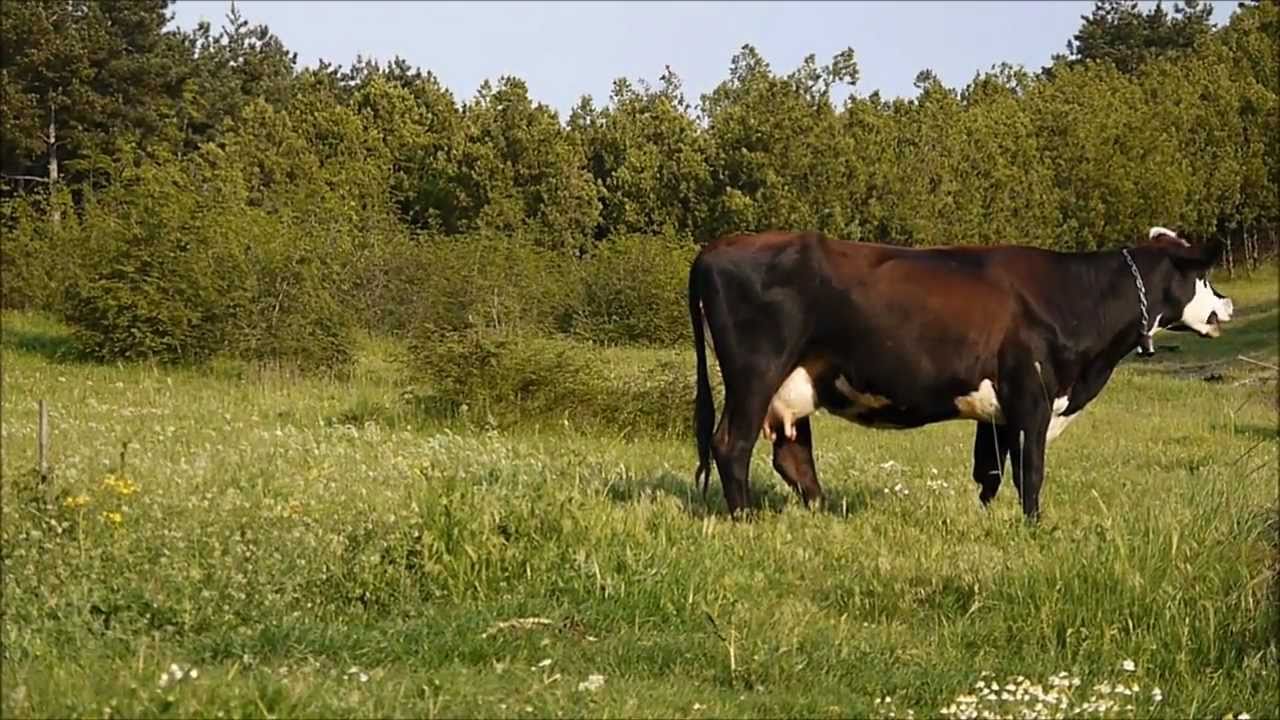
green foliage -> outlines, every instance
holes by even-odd
[[[281,359],[313,367],[338,367],[350,360],[349,317],[335,296],[330,278],[339,261],[318,237],[248,202],[248,189],[237,169],[218,164],[216,154],[212,161],[144,162],[136,169],[126,169],[118,182],[86,206],[79,240],[94,251],[93,271],[69,290],[66,317],[75,324],[78,340],[86,353],[101,360],[152,359],[164,362],[200,362],[222,353],[257,359]]]
[[[431,73],[409,70],[401,60],[382,69],[375,63],[358,64],[352,71],[353,105],[364,118],[366,127],[379,135],[393,162],[391,192],[405,220],[415,228],[435,232],[456,232],[464,224],[462,199],[456,181],[457,161],[464,139],[461,113],[452,96]]]
[[[180,38],[187,50],[178,111],[178,120],[186,135],[183,146],[189,152],[202,142],[214,140],[225,130],[248,121],[241,113],[257,99],[276,107],[284,103],[292,89],[296,58],[266,26],[249,24],[233,3],[220,30],[216,35],[208,23],[202,22],[190,31],[180,33]]]
[[[579,303],[577,270],[571,259],[523,240],[487,233],[466,236],[421,238],[418,245],[400,258],[389,282],[399,289],[392,291],[403,302],[404,314],[400,322],[417,332],[429,334],[477,329],[546,333],[567,331],[572,311]]]
[[[494,87],[484,82],[474,100],[463,108],[466,125],[466,138],[454,183],[462,189],[464,200],[459,229],[491,231],[507,234],[523,231],[539,246],[572,254],[585,250],[600,216],[596,185],[581,162],[582,152],[571,135],[564,134],[554,110],[530,100],[524,81],[506,76]]]
[[[53,194],[36,192],[0,200],[0,272],[2,276],[0,306],[7,309],[37,308],[57,312],[64,307],[66,290],[90,267],[85,247],[78,241],[80,235],[69,192],[63,187],[57,187]],[[63,219],[58,223],[51,222],[51,216],[61,214]]]
[[[575,335],[593,341],[608,344],[673,345],[692,342],[686,298],[689,267],[696,249],[692,244],[636,235],[612,238],[599,246],[581,263],[582,291],[581,299],[574,311],[573,330]]]
[[[179,117],[189,54],[181,36],[165,30],[170,0],[145,0],[123,3],[94,0],[49,0],[42,2],[5,3],[0,12],[0,58],[6,108],[0,115],[0,168],[6,174],[42,177],[45,181],[104,182],[98,175],[126,145],[174,147],[184,129]]]
[[[1190,51],[1198,41],[1210,34],[1213,7],[1207,2],[1192,0],[1173,4],[1173,14],[1168,13],[1159,1],[1147,12],[1142,12],[1135,0],[1097,0],[1090,15],[1082,17],[1083,23],[1080,29],[1067,44],[1069,53],[1076,61],[1097,61],[1109,63],[1123,73],[1130,74],[1152,59]]]
[[[857,80],[850,50],[837,56],[833,66],[818,67],[812,55],[788,77],[777,77],[755,48],[747,44],[732,60],[730,77],[703,98],[712,191],[703,238],[735,232],[774,228],[817,229],[845,237],[857,237],[856,209],[847,202],[850,187],[857,187],[851,164],[856,154],[851,139],[838,131],[838,116],[830,101],[830,90],[837,81]]]
[[[352,324],[374,334],[487,330],[565,335],[600,343],[674,344],[688,341],[683,276],[693,247],[727,233],[775,228],[820,230],[838,238],[912,246],[1023,243],[1066,249],[1094,249],[1132,242],[1154,223],[1229,241],[1255,266],[1261,239],[1274,253],[1280,222],[1275,2],[1242,5],[1224,28],[1211,27],[1207,5],[1195,2],[1143,10],[1128,2],[1100,2],[1070,44],[1073,55],[1036,74],[1004,63],[952,89],[927,68],[917,74],[915,97],[889,100],[852,93],[860,73],[853,48],[836,53],[825,66],[811,54],[785,74],[747,44],[732,58],[726,79],[692,106],[670,67],[655,84],[619,79],[601,108],[585,96],[564,123],[516,77],[503,76],[460,103],[434,75],[401,60],[297,69],[295,55],[265,26],[252,26],[234,7],[219,32],[205,22],[188,31],[166,28],[167,0],[3,3],[0,28],[0,158],[5,306],[63,310],[74,293],[77,318],[112,331],[89,341],[109,356],[163,356],[190,360],[223,353],[255,357],[317,353],[340,363],[343,328]],[[224,261],[244,272],[193,278]],[[160,187],[165,181],[202,197],[183,198]],[[257,317],[228,327],[217,317]],[[200,239],[194,251],[181,242],[182,232]]]
[[[669,68],[661,78],[661,88],[653,89],[642,83],[639,89],[623,78],[615,82],[608,107],[596,111],[586,97],[569,119],[569,134],[579,137],[586,154],[586,161],[601,191],[601,218],[594,234],[598,238],[636,233],[693,239],[703,227],[710,178],[704,138],[689,111],[678,77]]]
[[[677,398],[687,397],[694,378],[691,365],[668,351],[656,352],[608,350],[573,340],[512,332],[476,329],[458,332],[425,332],[414,335],[410,346],[411,368],[421,387],[415,399],[421,410],[482,429],[519,425],[552,428],[591,428],[665,435],[685,433],[692,408]]]

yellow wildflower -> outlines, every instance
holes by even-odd
[[[77,509],[83,507],[89,503],[89,496],[82,494],[66,498],[63,502],[64,507],[71,509]]]
[[[138,490],[138,486],[132,481],[125,477],[118,477],[113,473],[106,476],[103,481],[103,485],[120,495],[125,496],[131,495]]]
[[[105,521],[115,525],[120,525],[123,521],[123,517],[120,512],[110,511],[103,511],[101,515],[102,519]]]

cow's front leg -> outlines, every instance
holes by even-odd
[[[1044,391],[1045,383],[1040,376],[1038,370],[1007,384],[1007,395],[1000,400],[1005,411],[1008,442],[1014,483],[1019,492],[1025,518],[1034,523],[1040,517],[1039,497],[1044,477],[1046,447],[1052,400]]]
[[[1001,485],[1003,472],[1009,449],[1001,428],[990,422],[978,421],[973,450],[973,479],[980,487],[979,500],[985,508],[997,494]]]
[[[1048,421],[1047,416],[1042,426],[1034,426],[1024,431],[1022,446],[1022,479],[1021,498],[1025,517],[1030,521],[1035,522],[1040,518],[1039,494],[1043,483],[1046,440]]]

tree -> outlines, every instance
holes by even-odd
[[[183,87],[183,103],[179,121],[182,125],[188,152],[203,142],[210,140],[240,120],[240,114],[256,98],[278,108],[287,100],[295,73],[296,57],[266,25],[250,25],[232,2],[224,24],[216,36],[208,23],[202,22],[183,37],[193,56],[191,70]]]
[[[525,232],[540,246],[575,253],[583,252],[590,244],[601,212],[595,183],[583,162],[583,153],[575,138],[561,127],[555,111],[540,103],[534,104],[523,81],[513,77],[500,77],[496,87],[485,81],[473,101],[463,107],[465,139],[452,183],[458,193],[456,229],[460,231],[483,230],[511,233]]]
[[[1028,109],[1040,141],[1042,159],[1054,182],[1059,218],[1053,244],[1063,249],[1090,250],[1130,241],[1155,223],[1153,216],[1169,216],[1186,195],[1186,179],[1177,154],[1176,139],[1161,130],[1138,82],[1108,64],[1064,68],[1049,82],[1040,83],[1027,95]]]
[[[692,239],[703,223],[704,201],[710,180],[703,139],[682,92],[679,77],[667,67],[656,90],[641,82],[639,88],[624,79],[615,80],[609,106],[597,111],[585,97],[571,115],[569,127],[586,153],[586,162],[601,190],[601,221],[595,233],[598,240],[617,235],[642,234]]]
[[[1159,0],[1149,12],[1143,13],[1135,0],[1097,0],[1091,15],[1082,16],[1083,24],[1067,45],[1069,54],[1076,61],[1108,61],[1123,73],[1131,74],[1149,60],[1159,57],[1189,51],[1212,31],[1212,6],[1199,0],[1185,0],[1184,4],[1175,3],[1173,15],[1167,12]]]
[[[776,76],[755,48],[746,44],[732,59],[729,78],[703,97],[702,109],[706,122],[709,165],[713,187],[702,237],[709,238],[731,232],[780,227],[817,229],[845,236],[857,233],[855,216],[846,203],[853,154],[839,128],[838,118],[829,93],[838,82],[856,81],[857,72],[851,49],[838,54],[831,65],[818,67],[813,56],[807,57],[799,68],[786,77]]]
[[[4,3],[0,15],[0,79],[7,105],[0,128],[0,170],[6,177],[52,184],[91,177],[123,145],[137,144],[143,147],[173,141],[173,118],[181,95],[183,70],[187,67],[185,47],[177,35],[165,31],[171,0],[141,0],[124,4],[99,0],[48,0],[41,2]]]
[[[386,146],[392,162],[391,192],[402,216],[415,228],[433,231],[458,232],[461,216],[458,193],[454,182],[464,138],[463,118],[451,94],[432,73],[423,73],[397,57],[383,69],[375,63],[358,63],[346,77],[353,83],[351,101]]]

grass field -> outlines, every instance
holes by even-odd
[[[762,443],[752,475],[764,511],[748,523],[727,521],[717,480],[705,505],[690,482],[694,461],[692,436],[576,430],[570,419],[535,429],[480,430],[401,412],[402,369],[373,350],[349,382],[308,379],[226,365],[198,371],[86,364],[67,354],[66,329],[36,315],[5,315],[2,352],[3,716],[488,716],[1212,717],[1278,717],[1280,564],[1276,373],[1233,359],[1240,354],[1275,364],[1278,322],[1275,275],[1225,286],[1240,310],[1220,341],[1160,335],[1181,350],[1123,364],[1099,400],[1050,448],[1040,527],[1025,527],[1009,482],[989,512],[979,510],[969,468],[972,424],[958,422],[910,432],[868,431],[822,416],[815,425],[818,469],[831,501],[822,511],[805,511],[770,469]],[[35,481],[35,407],[42,397],[51,405],[53,478],[47,487]],[[693,384],[671,400],[672,412],[687,418]],[[601,361],[626,363],[627,352],[614,350]],[[669,351],[693,367],[691,349]]]

